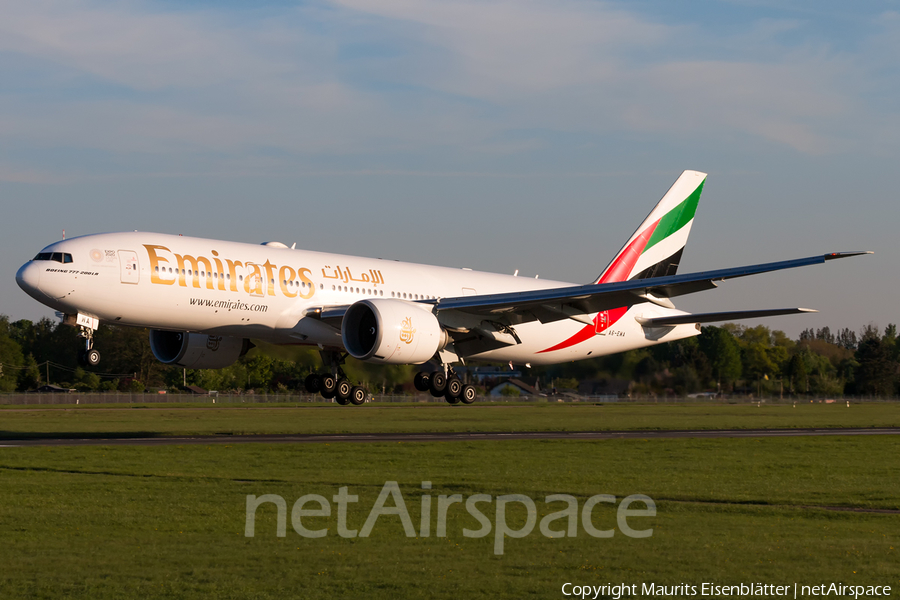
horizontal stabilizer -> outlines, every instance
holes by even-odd
[[[647,318],[635,318],[643,327],[650,327],[673,326],[683,324],[719,322],[794,314],[819,312],[817,310],[805,308],[786,308],[784,309],[776,309],[720,312],[677,315],[665,317]]]

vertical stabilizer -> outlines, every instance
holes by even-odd
[[[594,283],[606,283],[671,275],[675,274],[690,232],[694,216],[707,174],[695,171],[684,171]]]

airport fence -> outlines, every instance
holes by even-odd
[[[298,393],[267,393],[233,394],[212,392],[207,395],[198,395],[178,393],[71,392],[67,393],[18,393],[0,394],[0,405],[15,406],[42,405],[99,405],[198,404],[233,406],[244,404],[313,404],[324,405],[335,403],[316,394]],[[741,395],[653,396],[618,397],[614,396],[580,396],[569,394],[556,396],[479,396],[477,403],[503,405],[537,403],[588,403],[597,404],[616,403],[639,404],[729,404],[788,405],[807,403],[822,403],[897,402],[900,398],[890,398],[870,396],[834,396],[830,397],[780,396],[758,397]],[[368,402],[378,404],[414,404],[445,403],[443,397],[436,398],[428,394],[378,394],[370,396]]]

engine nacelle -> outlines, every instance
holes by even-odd
[[[191,369],[217,369],[229,366],[246,353],[253,346],[248,339],[208,335],[196,333],[155,330],[150,330],[150,345],[155,358],[166,365],[175,365]]]
[[[447,345],[449,338],[428,306],[423,306],[400,300],[379,298],[361,300],[351,305],[344,316],[342,324],[342,341],[347,352],[356,359],[383,364],[421,364],[432,358],[435,353]]]

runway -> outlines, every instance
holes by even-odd
[[[0,439],[0,448],[42,446],[104,446],[111,445],[156,446],[263,443],[270,444],[407,442],[411,443],[430,442],[539,440],[590,440],[704,438],[764,438],[822,436],[900,435],[900,427],[894,428],[850,428],[719,430],[640,430],[618,431],[544,432],[477,432],[391,433],[254,435],[169,436],[149,437],[145,434],[105,436],[101,434],[87,434],[82,437],[76,432],[63,436],[26,439]]]

